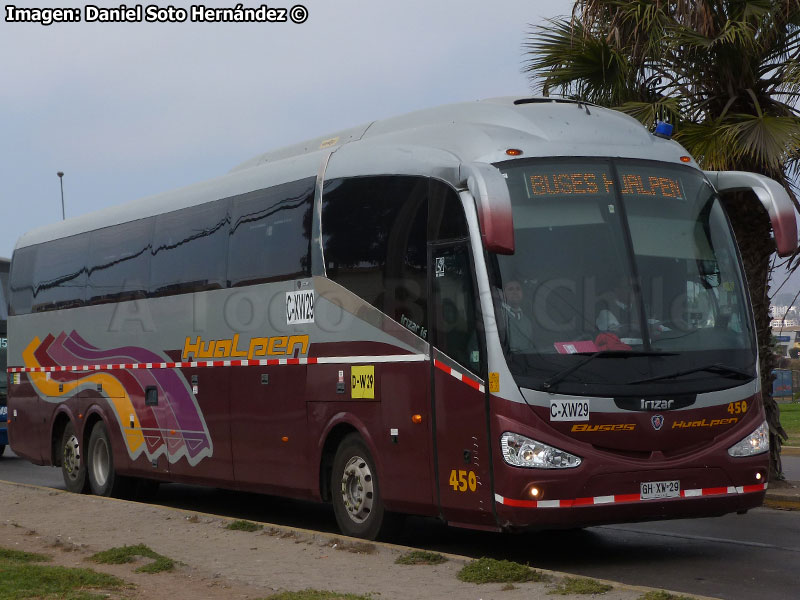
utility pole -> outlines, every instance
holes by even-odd
[[[60,171],[56,173],[59,178],[60,182],[61,193],[62,215],[62,220],[65,220],[64,196],[63,189],[63,180],[64,172]]]

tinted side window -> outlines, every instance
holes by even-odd
[[[145,297],[148,289],[152,231],[154,219],[150,218],[122,224],[94,231],[90,234],[89,254],[90,258],[86,298],[87,303],[97,303],[128,300]]]
[[[156,218],[153,239],[150,278],[150,294],[156,296],[220,288],[226,286],[226,269],[229,216],[227,199],[159,215]]]
[[[323,197],[322,231],[327,275],[422,337],[427,338],[426,248],[426,230],[428,206],[428,180],[422,177],[400,176],[378,176],[333,180],[325,185]]]
[[[232,218],[229,246],[228,275],[229,284],[234,286],[310,275],[310,242],[315,178],[309,178],[250,193],[233,199],[231,208]]]
[[[456,191],[442,181],[431,180],[430,197],[429,230],[429,237],[431,241],[437,241],[462,238],[468,236],[468,229],[461,201]]]
[[[33,304],[33,273],[35,265],[37,246],[29,246],[16,250],[13,255],[9,284],[9,315],[30,314]]]
[[[433,306],[432,324],[433,334],[433,343],[442,351],[475,373],[481,373],[482,360],[479,341],[480,317],[473,284],[473,273],[467,241],[457,244],[433,248],[432,257],[436,272],[432,282]]]
[[[78,235],[70,237],[56,240],[39,245],[36,250],[33,268],[33,294],[31,310],[36,312],[81,306],[84,305],[89,235]]]

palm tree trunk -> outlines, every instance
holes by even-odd
[[[788,438],[780,423],[780,410],[772,395],[773,370],[777,366],[771,338],[768,289],[770,274],[769,264],[771,256],[776,249],[770,234],[771,228],[769,218],[764,208],[752,192],[736,192],[722,195],[722,200],[731,221],[743,261],[755,318],[761,379],[761,392],[770,432],[770,480],[783,479],[780,455],[782,441]]]

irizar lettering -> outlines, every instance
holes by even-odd
[[[675,402],[676,401],[672,399],[668,400],[651,400],[641,399],[641,410],[671,410]]]

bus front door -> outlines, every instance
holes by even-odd
[[[494,528],[496,524],[493,508],[493,498],[488,431],[487,402],[483,378],[484,366],[482,332],[471,258],[468,241],[431,245],[429,249],[430,303],[429,312],[433,326],[431,356],[435,424],[434,431],[440,510],[443,517],[452,524]]]

